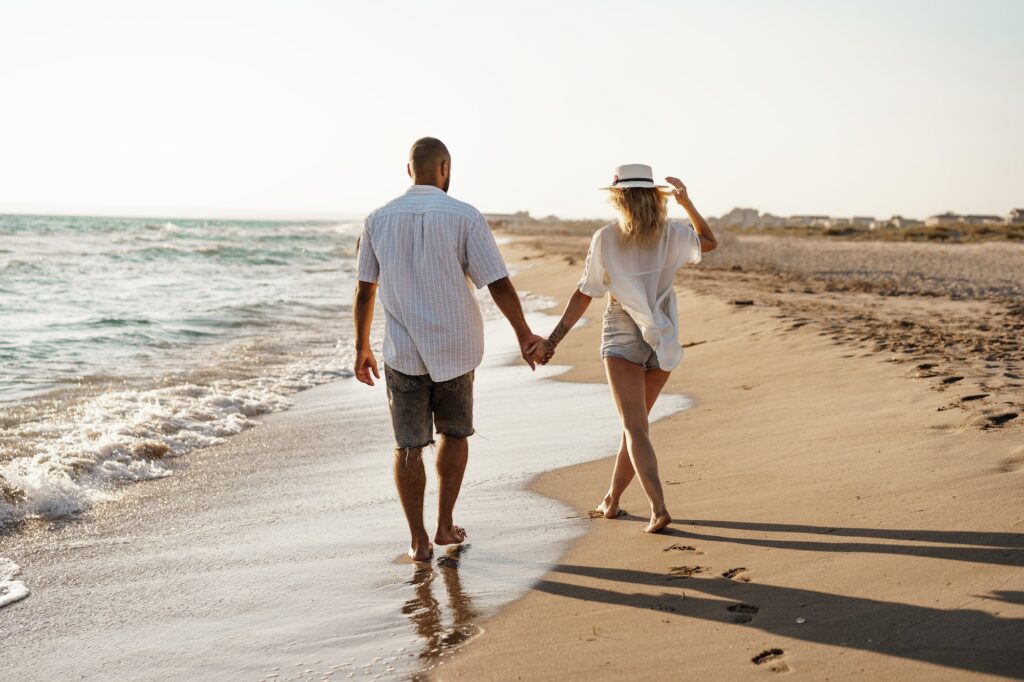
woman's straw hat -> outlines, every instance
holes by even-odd
[[[615,174],[612,186],[598,188],[604,190],[634,188],[668,188],[668,185],[658,185],[653,182],[653,172],[652,167],[644,164],[628,164],[618,166],[615,170]]]

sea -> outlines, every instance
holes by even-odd
[[[109,497],[119,484],[169,475],[166,460],[218,442],[251,426],[259,415],[288,408],[295,392],[349,375],[352,355],[350,310],[359,222],[288,222],[0,215],[0,525],[30,518],[52,518],[80,512]]]

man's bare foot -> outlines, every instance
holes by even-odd
[[[613,500],[610,494],[606,494],[602,502],[596,509],[596,511],[604,515],[605,518],[609,519],[613,519],[620,515],[618,500]]]
[[[455,545],[460,544],[466,540],[467,536],[466,531],[462,528],[454,524],[447,526],[439,526],[433,540],[439,545]]]
[[[425,532],[422,536],[413,539],[408,555],[416,562],[425,562],[430,560],[433,555],[433,547]]]
[[[656,533],[665,528],[672,520],[671,516],[666,511],[659,514],[652,515],[650,523],[644,528],[644,532],[649,533]]]

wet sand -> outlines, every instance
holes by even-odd
[[[875,348],[875,338],[838,338],[828,325],[871,311],[887,316],[890,299],[876,292],[832,291],[839,309],[809,306],[804,324],[794,324],[790,304],[822,295],[782,286],[783,277],[716,266],[711,260],[680,278],[682,337],[687,354],[667,389],[695,397],[696,407],[657,423],[652,430],[674,524],[661,536],[641,534],[648,506],[635,483],[623,499],[626,517],[588,520],[589,531],[531,591],[496,618],[435,676],[439,679],[756,679],[771,671],[818,679],[967,679],[1024,677],[1024,429],[1019,418],[994,426],[986,409],[1017,410],[1019,387],[1000,383],[999,400],[1013,404],[977,407],[961,400],[977,388],[942,382],[944,376],[968,375],[974,358],[959,356],[963,345],[951,342],[939,377],[919,368],[917,353]],[[517,253],[533,266],[518,277],[522,287],[565,299],[578,275],[584,241],[543,239],[543,249]],[[532,489],[565,502],[582,516],[600,500],[612,469],[610,459],[544,473]],[[591,323],[562,342],[557,360],[576,366],[566,380],[599,381],[598,324]],[[990,322],[974,305],[947,297],[940,302],[979,326]],[[992,375],[970,380],[997,382],[1017,360],[993,350]]]

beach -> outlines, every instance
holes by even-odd
[[[702,274],[681,273],[680,308],[684,361],[665,389],[692,396],[695,407],[656,423],[651,430],[674,523],[659,537],[640,534],[649,509],[636,484],[623,497],[624,518],[591,520],[588,531],[530,593],[503,612],[440,673],[438,679],[549,679],[556,670],[558,679],[747,679],[774,672],[794,672],[809,679],[968,679],[1024,676],[1024,531],[1024,439],[1018,418],[995,424],[988,416],[1016,413],[1022,396],[1015,357],[989,359],[987,372],[967,374],[997,391],[1003,405],[961,400],[979,388],[942,380],[984,363],[957,364],[956,344],[928,370],[943,364],[944,374],[918,369],[927,359],[875,346],[876,337],[835,338],[834,319],[808,304],[799,325],[781,295],[803,303],[821,297],[820,289],[803,292],[764,272],[745,275],[727,262]],[[582,515],[600,501],[612,468],[608,459],[544,474],[532,489],[563,501]],[[580,247],[567,240],[560,256],[520,275],[522,285],[543,294],[566,296],[579,269]],[[601,369],[594,357],[600,331],[593,322],[561,344],[557,359],[575,366],[567,380],[600,381]],[[859,300],[838,288],[833,294],[853,317],[884,306],[886,299]],[[966,316],[975,303],[928,295],[930,302]],[[1022,256],[1020,245],[1009,245],[1002,255],[1014,268]],[[819,240],[818,251],[847,247]]]
[[[172,473],[128,487],[82,514],[26,521],[17,532],[0,535],[0,555],[17,564],[30,596],[0,609],[0,669],[13,679],[120,678],[288,679],[432,677],[438,679],[743,679],[776,671],[817,679],[854,677],[950,679],[1024,676],[1024,504],[1024,436],[1020,412],[1019,347],[1006,327],[1017,323],[996,266],[978,275],[999,280],[968,300],[911,291],[887,297],[856,282],[872,278],[835,275],[831,291],[812,276],[711,257],[678,279],[684,364],[673,374],[651,429],[674,523],[661,535],[641,534],[648,508],[637,484],[622,498],[626,514],[615,520],[589,518],[606,487],[619,432],[597,353],[601,302],[560,346],[553,364],[533,375],[517,360],[512,335],[499,320],[488,321],[488,356],[478,373],[478,431],[456,517],[471,537],[462,551],[443,552],[426,568],[401,559],[406,533],[390,478],[390,429],[383,392],[343,378],[297,393],[290,409],[257,418],[255,427],[163,463]],[[537,300],[529,322],[545,334],[560,307],[578,279],[586,239],[518,237],[501,241],[517,287]],[[926,318],[933,304],[967,329],[940,353],[926,325],[886,324],[894,301]],[[998,258],[1013,287],[1019,245]],[[962,350],[985,342],[992,360]]]

